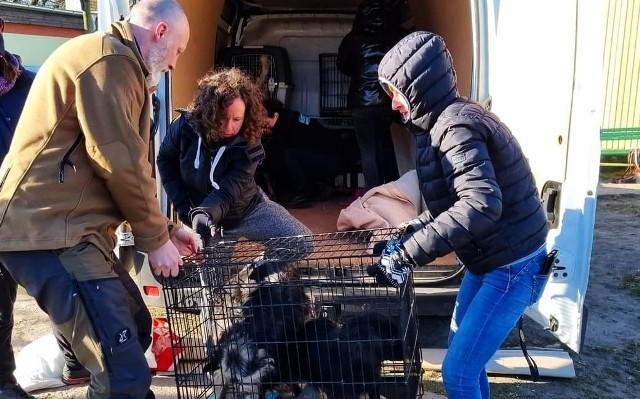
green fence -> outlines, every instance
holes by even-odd
[[[640,0],[608,0],[608,6],[605,39],[604,68],[603,108],[601,130],[601,149],[603,165],[625,165],[629,162],[605,162],[615,157],[625,156],[632,150],[640,147]]]

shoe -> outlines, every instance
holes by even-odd
[[[151,390],[149,390],[145,397],[145,399],[155,399],[155,395],[153,391]]]
[[[34,396],[29,394],[22,389],[18,384],[14,383],[4,383],[0,389],[0,399],[38,399]]]
[[[90,380],[91,375],[89,371],[82,367],[78,369],[71,369],[65,364],[63,369],[62,378],[63,383],[67,385],[76,385],[88,383]]]

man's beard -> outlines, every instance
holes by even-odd
[[[148,59],[149,75],[147,79],[148,84],[152,87],[157,86],[159,82],[165,67],[162,63],[163,63],[165,58],[166,58],[168,46],[168,40],[164,39],[157,45],[152,47],[150,51]]]

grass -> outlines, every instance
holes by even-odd
[[[445,393],[442,381],[441,373],[436,371],[430,370],[425,370],[423,376],[422,382],[423,386],[425,392],[429,392],[444,395]]]
[[[149,306],[148,306],[149,311],[152,317],[166,317],[166,312],[164,308],[165,307]]]
[[[640,297],[640,272],[634,272],[636,273],[631,273],[623,275],[619,287],[629,291],[633,296]]]
[[[620,166],[612,167],[604,167],[600,166],[600,181],[605,182],[610,182],[614,179],[622,177],[625,175],[627,169],[625,166],[619,167]],[[617,161],[621,161],[617,159],[612,161],[619,162]],[[624,157],[624,161],[626,161],[626,157]]]

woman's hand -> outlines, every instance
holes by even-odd
[[[179,252],[181,256],[188,256],[193,254],[197,252],[199,246],[196,237],[194,233],[184,228],[181,228],[176,231],[176,233],[171,240]]]

